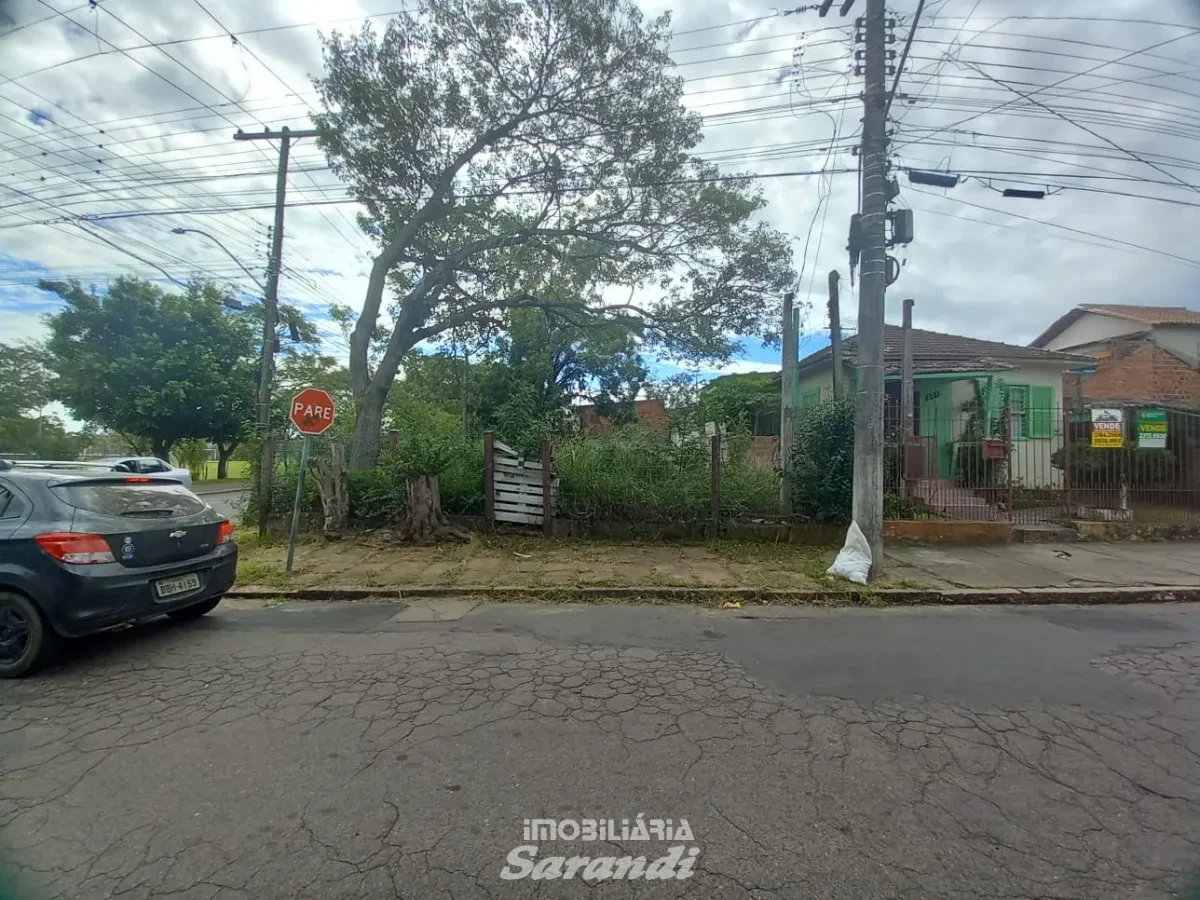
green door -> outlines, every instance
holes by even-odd
[[[917,382],[920,395],[920,436],[926,438],[936,438],[937,476],[948,479],[952,474],[953,426],[952,381],[939,381]]]

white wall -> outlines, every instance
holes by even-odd
[[[1160,346],[1172,352],[1194,365],[1200,360],[1200,327],[1194,326],[1155,326],[1152,331],[1153,340]]]
[[[1019,482],[1027,487],[1061,486],[1063,472],[1051,466],[1051,455],[1063,445],[1063,425],[1061,411],[1063,400],[1062,377],[1064,370],[1060,364],[1043,364],[1031,363],[1023,366],[1020,370],[1003,374],[1006,383],[1035,385],[1052,387],[1054,411],[1052,415],[1053,437],[1049,439],[1014,440],[1010,468],[1015,485]]]
[[[1114,316],[1085,312],[1074,322],[1046,344],[1044,349],[1059,350],[1068,350],[1120,336],[1146,330],[1145,326],[1133,321]],[[1082,348],[1080,352],[1091,352]]]

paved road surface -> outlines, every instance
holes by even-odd
[[[164,625],[90,640],[67,665],[39,679],[0,684],[0,841],[18,868],[23,898],[447,898],[555,897],[844,898],[1164,898],[1200,860],[1200,610],[1195,607],[877,611],[787,611],[767,620],[670,608],[437,605],[338,604],[227,609],[190,626]],[[631,818],[641,811],[648,818],[687,818],[702,852],[688,881],[539,882],[498,877],[529,816]],[[540,855],[658,855],[666,844],[540,844]]]

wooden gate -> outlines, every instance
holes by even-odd
[[[539,526],[545,525],[544,480],[543,462],[549,454],[543,453],[543,460],[527,460],[514,449],[499,441],[494,441],[492,461],[494,474],[494,521]],[[556,492],[556,485],[551,478],[550,493],[552,502]]]

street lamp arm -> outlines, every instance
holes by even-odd
[[[174,234],[182,234],[193,233],[206,237],[222,249],[242,270],[260,290],[265,293],[265,287],[251,271],[218,239],[214,236],[202,230],[191,228],[177,227],[170,230]]]

